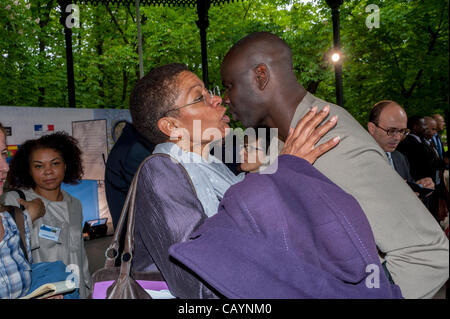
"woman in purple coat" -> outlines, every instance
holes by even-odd
[[[270,165],[271,174],[255,174],[235,176],[222,162],[210,154],[211,147],[228,133],[229,121],[220,97],[207,91],[202,81],[183,64],[171,64],[154,69],[137,83],[130,97],[130,109],[136,129],[151,142],[157,145],[152,156],[145,160],[138,175],[138,188],[136,196],[135,245],[133,267],[139,271],[150,270],[156,265],[167,282],[171,293],[180,298],[211,298],[223,296],[237,298],[387,298],[401,297],[398,287],[390,284],[382,270],[369,224],[357,202],[311,166],[317,157],[339,144],[338,137],[316,147],[316,142],[336,124],[337,118],[333,118],[318,127],[328,114],[327,107],[318,113],[314,107],[295,128],[291,129],[279,159]],[[372,265],[379,270],[372,283],[365,283]]]

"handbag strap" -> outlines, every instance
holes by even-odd
[[[129,203],[132,195],[132,187],[138,174],[140,170],[141,166],[139,166],[138,170],[133,178],[132,182],[128,191],[126,199],[123,206],[122,210],[116,229],[111,243],[107,249],[105,253],[106,260],[105,261],[105,268],[113,268],[115,265],[115,261],[119,254],[119,242],[126,219],[127,221]]]
[[[125,237],[125,247],[123,251],[122,256],[127,252],[125,259],[133,257],[131,252],[134,247],[134,214],[135,200],[138,176],[142,167],[146,161],[155,156],[164,156],[170,158],[184,169],[184,167],[177,161],[168,155],[157,153],[149,156],[141,162],[134,176],[129,188],[115,232],[111,243],[105,252],[105,268],[111,268],[115,267],[115,262],[119,254],[119,241],[126,221],[128,220],[127,227],[127,231]]]
[[[184,167],[175,159],[167,154],[161,153],[157,153],[151,155],[144,160],[140,165],[134,177],[129,190],[130,199],[129,200],[127,228],[125,239],[125,246],[121,258],[120,275],[123,279],[125,276],[130,275],[133,256],[134,244],[134,237],[135,215],[135,206],[138,178],[141,169],[147,160],[153,157],[157,156],[161,156],[169,158],[181,168],[190,182],[192,188],[195,194],[195,190],[191,180]]]
[[[140,166],[137,172],[134,177],[129,191],[131,194],[128,210],[128,216],[126,233],[125,238],[125,243],[123,252],[121,258],[120,274],[130,274],[131,268],[131,261],[133,257],[134,242],[135,208],[135,204],[138,176],[141,168]]]
[[[135,204],[138,180],[138,177],[142,167],[150,158],[157,156],[161,156],[169,158],[180,167],[188,179],[195,195],[196,195],[195,188],[187,172],[182,164],[168,154],[158,153],[149,156],[140,164],[136,172],[130,185],[117,227],[115,231],[114,237],[110,245],[107,249],[105,255],[106,255],[105,268],[113,268],[115,265],[115,261],[118,256],[119,243],[120,235],[127,219],[127,226],[125,238],[125,244],[123,252],[121,256],[120,276],[122,277],[130,275],[131,271],[131,262],[133,257],[134,241],[135,211]]]
[[[20,239],[20,240],[19,244],[24,254],[24,255],[28,262],[29,260],[28,252],[27,248],[25,230],[25,220],[23,211],[19,207],[13,206],[4,206],[7,210],[10,215],[13,219],[19,231]]]

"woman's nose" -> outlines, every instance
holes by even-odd
[[[222,103],[222,98],[220,96],[214,95],[212,96],[211,105],[215,107],[217,106],[220,106]]]

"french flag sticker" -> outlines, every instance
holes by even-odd
[[[54,124],[42,125],[44,124],[35,124],[34,126],[34,130],[35,136],[41,136],[47,134],[53,133],[54,131]]]

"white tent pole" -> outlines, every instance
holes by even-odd
[[[140,24],[140,15],[139,11],[140,5],[140,0],[136,0],[135,2],[136,6],[136,15],[138,39],[138,47],[139,61],[139,65],[140,77],[141,79],[144,75],[143,64],[142,43],[142,38]]]

